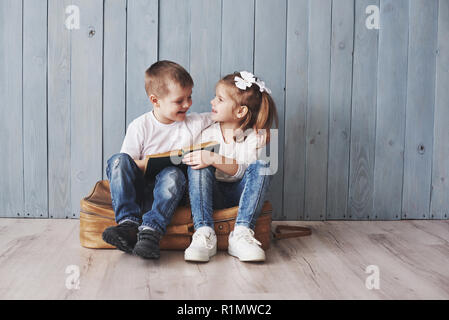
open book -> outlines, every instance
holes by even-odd
[[[145,156],[146,161],[145,165],[144,174],[144,178],[149,180],[154,179],[159,172],[165,168],[171,166],[175,166],[181,168],[185,173],[188,167],[182,161],[182,159],[187,153],[199,150],[206,150],[218,153],[220,145],[217,141],[211,141],[200,144],[194,145],[184,148],[163,153]]]

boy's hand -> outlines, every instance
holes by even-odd
[[[201,169],[209,166],[213,164],[215,159],[215,153],[210,151],[204,150],[196,150],[198,151],[194,151],[187,154],[183,157],[182,162],[192,167],[192,169]]]

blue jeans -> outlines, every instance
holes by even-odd
[[[269,169],[269,162],[258,160],[248,166],[241,180],[234,182],[227,182],[217,181],[215,177],[215,168],[212,166],[196,170],[188,167],[189,192],[194,225],[195,230],[203,226],[215,227],[212,216],[214,209],[222,209],[239,205],[238,213],[235,224],[254,229],[257,219],[261,212],[265,196],[270,184],[272,175],[261,174]]]
[[[142,172],[138,167],[134,160],[126,153],[120,153],[112,156],[107,162],[106,172],[109,179],[112,202],[112,206],[115,213],[115,218],[117,223],[126,220],[132,220],[140,225],[150,227],[163,234],[166,232],[166,228],[170,222],[174,212],[179,203],[185,202],[185,191],[187,183],[184,173],[178,167],[168,167],[164,169],[158,174],[154,180],[150,181],[145,180]]]

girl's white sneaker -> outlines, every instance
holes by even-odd
[[[240,261],[251,262],[261,261],[265,261],[265,254],[264,250],[260,247],[261,243],[256,239],[254,237],[254,231],[249,228],[241,226],[236,226],[229,236],[228,243],[228,253],[233,256],[237,257]]]
[[[206,226],[198,228],[192,237],[192,241],[189,247],[185,251],[184,257],[186,261],[190,261],[205,262],[209,261],[211,257],[215,255],[217,250],[217,240],[215,232],[211,227]]]

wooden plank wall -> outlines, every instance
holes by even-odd
[[[377,86],[377,112],[376,129],[373,208],[374,218],[385,219],[391,218],[400,220],[401,214],[402,178],[404,165],[403,156],[403,143],[405,128],[406,109],[408,33],[408,22],[409,0],[381,0],[382,27],[379,33],[379,48]]]
[[[192,111],[209,111],[217,79],[229,73],[241,70],[251,71],[263,79],[272,90],[279,116],[277,173],[274,177],[269,197],[275,207],[274,220],[363,220],[448,219],[449,210],[449,0],[0,0],[0,177],[0,217],[61,218],[79,218],[79,200],[90,191],[96,180],[105,179],[106,160],[119,151],[128,125],[134,119],[151,109],[143,85],[144,70],[157,60],[174,60],[189,70],[195,82]],[[64,22],[72,12],[69,6],[77,6],[80,14],[80,28],[69,30]],[[373,13],[369,6],[380,9],[380,28],[367,28],[367,22]]]
[[[23,70],[22,55],[23,49],[22,45],[23,27],[22,19],[23,5],[21,1],[10,0],[6,1],[1,0],[0,5],[0,101],[1,105],[0,118],[0,147],[1,151],[0,174],[1,183],[0,196],[1,216],[23,217],[25,209],[24,171],[23,158],[24,150],[23,127],[23,94],[22,79]]]

